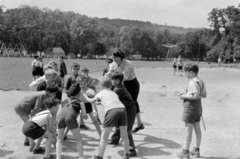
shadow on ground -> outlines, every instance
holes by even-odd
[[[142,142],[144,142],[140,144],[136,147],[138,150],[138,154],[137,156],[142,158],[143,159],[149,159],[151,155],[152,156],[167,156],[171,155],[171,153],[163,150],[164,149],[178,149],[182,147],[180,144],[175,142],[171,140],[160,138],[154,136],[143,134],[139,134],[137,135],[144,136],[145,136]],[[123,153],[123,151],[118,151],[119,155],[122,155]]]
[[[0,158],[5,157],[8,155],[12,154],[13,153],[15,152],[11,150],[0,150]]]
[[[202,155],[200,159],[229,159],[231,158],[221,157],[202,157]]]

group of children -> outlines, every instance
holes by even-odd
[[[79,154],[79,159],[83,159],[83,144],[80,129],[89,129],[84,123],[84,119],[90,117],[99,135],[100,139],[98,153],[95,159],[102,159],[107,145],[108,144],[118,144],[121,137],[122,138],[124,151],[123,158],[126,159],[137,155],[134,142],[132,135],[132,130],[136,115],[136,108],[133,99],[123,84],[124,76],[122,72],[115,72],[109,77],[103,76],[100,80],[94,79],[88,76],[89,70],[84,67],[79,75],[80,65],[75,62],[71,67],[72,74],[67,80],[65,90],[68,98],[62,101],[62,96],[63,88],[62,81],[57,71],[56,63],[53,61],[44,67],[44,75],[30,84],[30,88],[35,88],[39,92],[34,92],[24,98],[15,105],[15,110],[24,123],[22,131],[25,136],[24,146],[29,146],[29,150],[35,154],[41,153],[45,153],[44,159],[50,159],[54,157],[50,153],[51,144],[56,148],[57,159],[61,159],[63,143],[67,138],[67,133],[70,130],[77,142],[77,150]],[[207,97],[206,87],[203,81],[198,76],[199,67],[195,64],[187,64],[184,68],[187,78],[191,80],[185,93],[180,91],[180,97],[183,101],[184,110],[182,119],[186,127],[186,135],[182,152],[176,155],[180,158],[189,159],[190,154],[196,157],[200,157],[201,131],[199,124],[202,116],[202,109],[201,98]],[[98,111],[96,106],[100,102],[105,110],[105,115],[103,123],[103,128],[100,127],[101,122],[98,115]],[[195,130],[196,136],[196,144],[194,148],[191,152],[189,150],[192,138],[192,131]],[[47,138],[45,145],[45,150],[39,146],[43,138]],[[115,126],[115,131],[111,138],[111,141],[108,143],[107,140],[111,131]],[[77,119],[80,114],[80,127]],[[101,90],[96,90],[98,84]],[[181,67],[183,67],[182,61],[180,56]],[[33,141],[37,139],[37,144]],[[113,62],[110,59],[108,63]]]

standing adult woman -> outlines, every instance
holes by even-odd
[[[108,72],[104,75],[110,77],[113,72],[122,72],[124,75],[124,85],[128,91],[131,95],[136,107],[137,112],[136,116],[137,120],[137,127],[133,129],[133,131],[131,132],[135,133],[140,130],[145,128],[141,120],[139,105],[137,101],[138,95],[139,95],[140,85],[136,77],[136,75],[134,71],[134,68],[131,62],[130,61],[125,59],[125,55],[119,48],[112,53],[112,57],[114,62],[110,64]]]

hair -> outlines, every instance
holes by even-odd
[[[115,80],[119,80],[121,84],[123,81],[124,77],[123,73],[119,72],[115,72],[111,75],[111,79]]]
[[[55,70],[51,69],[47,69],[44,73],[45,73],[45,76],[55,75],[59,75],[58,74]]]
[[[56,84],[54,81],[53,84],[49,85],[47,85],[46,90],[47,93],[56,93],[59,89],[56,85]]]
[[[44,65],[43,69],[43,73],[44,72],[49,69],[53,69],[53,67],[51,65],[47,64],[48,65]]]
[[[63,56],[59,56],[59,58],[63,60],[65,58]]]
[[[113,59],[109,58],[111,59],[108,59],[106,60],[108,64],[112,63],[113,61]]]
[[[197,64],[191,63],[189,64],[188,64],[184,67],[184,71],[187,72],[191,71],[195,73],[196,74],[198,74],[199,70],[199,68]]]
[[[47,97],[47,98],[43,100],[44,105],[48,108],[46,109],[50,109],[56,106],[58,106],[56,105],[61,103],[60,100],[54,97]]]
[[[112,83],[110,78],[106,77],[102,77],[100,81],[100,85],[103,87],[111,89],[110,88],[112,87]]]
[[[68,93],[69,96],[72,97],[76,96],[81,90],[81,89],[78,83],[74,83],[74,84],[70,86]]]
[[[57,65],[57,62],[53,60],[54,61],[50,61],[49,64],[50,65],[54,64]]]
[[[71,69],[78,67],[80,68],[80,65],[77,63],[73,63],[71,67]]]
[[[81,72],[89,72],[89,69],[85,67],[84,67]]]
[[[113,51],[112,55],[116,57],[121,57],[119,58],[123,59],[125,58],[125,54],[122,50],[118,49],[114,51]]]

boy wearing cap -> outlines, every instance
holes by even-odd
[[[80,92],[81,90],[77,81],[76,83],[72,85],[69,89],[68,96],[69,94],[70,98],[63,101],[58,113],[57,114],[57,126],[58,130],[57,145],[56,149],[57,155],[57,159],[61,159],[62,147],[64,135],[64,131],[66,127],[71,131],[73,135],[77,142],[77,148],[79,155],[79,159],[83,159],[83,144],[82,139],[78,125],[77,120],[78,115],[80,112],[80,110],[82,110],[81,114],[87,118],[84,104],[79,100],[80,96]]]

